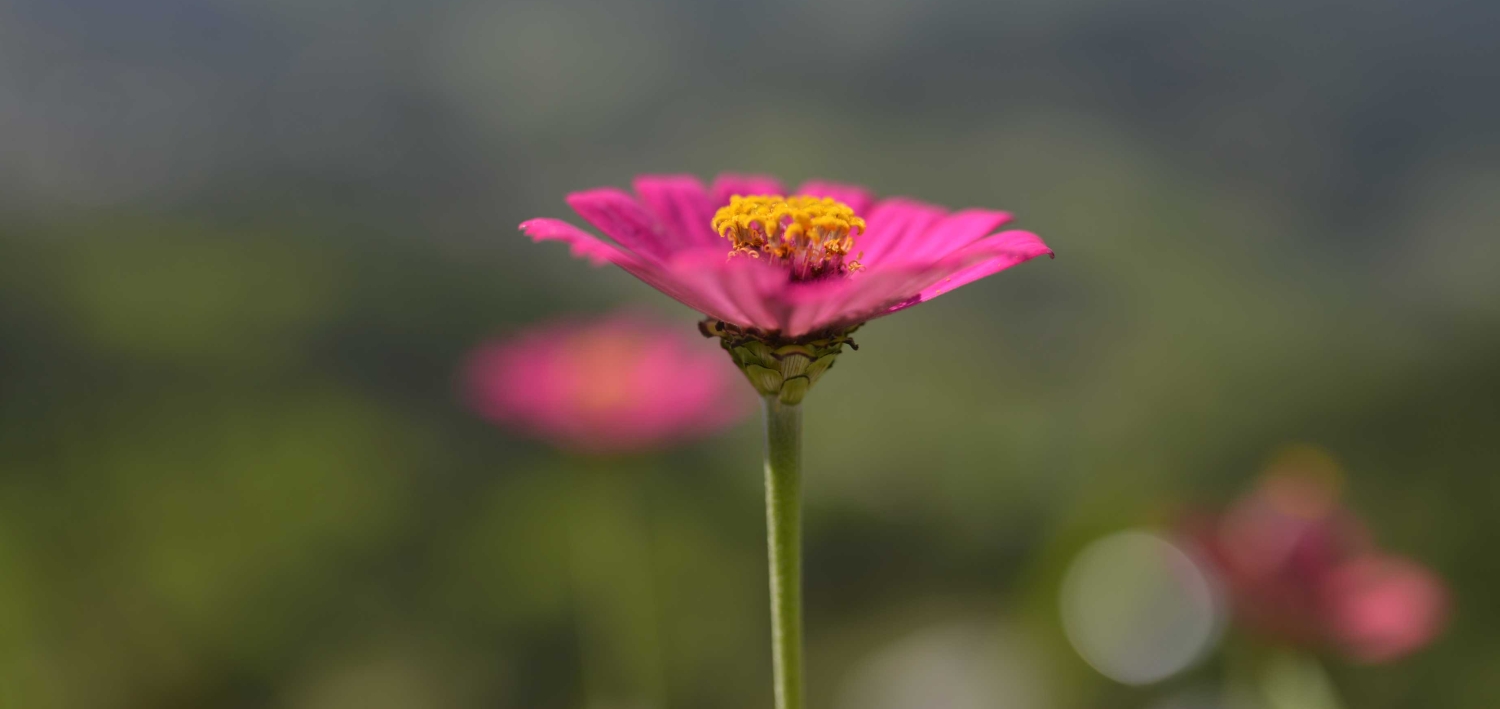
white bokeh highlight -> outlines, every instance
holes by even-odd
[[[1105,676],[1125,684],[1140,685],[1161,681],[1195,664],[1214,646],[1223,627],[1225,604],[1215,578],[1186,551],[1160,535],[1134,530],[1116,533],[1093,542],[1078,554],[1066,573],[1061,588],[1060,608],[1064,630],[1073,647],[1087,663]]]
[[[833,707],[839,709],[1046,709],[1053,706],[1045,686],[1046,668],[1040,665],[1034,642],[1022,635],[1006,631],[996,619],[978,615],[919,628],[879,648],[860,662],[844,680]]]

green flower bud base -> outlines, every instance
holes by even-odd
[[[815,332],[796,338],[784,338],[778,333],[740,327],[712,319],[700,321],[700,331],[707,337],[718,337],[723,347],[759,393],[765,397],[775,397],[783,405],[797,405],[823,374],[830,369],[846,344],[852,349],[859,349],[850,336],[859,326]]]

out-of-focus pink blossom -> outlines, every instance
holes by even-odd
[[[1236,620],[1251,632],[1286,643],[1309,646],[1329,643],[1356,660],[1376,663],[1396,659],[1430,642],[1440,630],[1446,611],[1446,593],[1440,579],[1415,562],[1384,554],[1375,547],[1363,521],[1340,503],[1340,474],[1330,458],[1316,449],[1298,448],[1280,458],[1253,489],[1212,520],[1195,525],[1197,537],[1231,595]]]
[[[689,329],[666,325],[634,312],[588,321],[566,320],[542,325],[508,338],[480,345],[470,356],[463,371],[464,394],[473,409],[488,419],[543,439],[563,449],[597,455],[619,454],[659,448],[687,439],[710,434],[735,423],[751,410],[750,392],[721,350]]]
[[[1363,551],[1368,543],[1360,521],[1337,504],[1337,491],[1329,480],[1283,471],[1268,475],[1257,489],[1239,499],[1219,518],[1205,545],[1231,591],[1237,617],[1256,631],[1296,642],[1313,642],[1322,638],[1322,599],[1319,592],[1319,580],[1342,559]]]
[[[1441,630],[1446,620],[1448,601],[1445,586],[1430,570],[1408,559],[1378,554],[1347,561],[1332,571],[1322,582],[1323,592],[1330,610],[1329,627],[1334,639],[1356,660],[1371,663],[1380,663],[1401,657],[1429,643]]]

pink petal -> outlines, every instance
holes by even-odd
[[[631,259],[630,255],[614,245],[608,244],[573,225],[556,219],[540,218],[523,222],[519,228],[536,242],[551,240],[562,241],[570,246],[570,253],[574,256],[588,259],[595,266]]]
[[[731,299],[725,296],[722,284],[705,283],[695,277],[699,272],[707,270],[693,265],[708,262],[722,262],[726,255],[716,250],[692,250],[674,255],[672,262],[666,263],[637,259],[617,264],[622,268],[647,284],[694,310],[714,318],[728,322],[741,323],[747,319]]]
[[[993,256],[990,252],[964,250],[927,263],[919,261],[892,265],[884,268],[872,269],[868,276],[869,283],[864,284],[860,292],[852,296],[843,306],[846,316],[858,315],[867,320],[901,309],[918,300],[920,293],[955,273],[982,263]]]
[[[938,258],[970,244],[994,232],[996,228],[1012,220],[1012,216],[1006,212],[978,209],[967,209],[950,214],[907,243],[900,253],[900,258],[917,260]]]
[[[762,329],[775,330],[784,328],[788,309],[781,296],[785,289],[788,275],[779,268],[769,266],[753,259],[738,257],[729,261],[726,268],[715,278],[715,284],[729,301],[744,315],[746,324]]]
[[[641,201],[663,228],[663,234],[674,248],[704,247],[716,245],[723,241],[713,231],[711,226],[715,205],[700,179],[690,175],[643,175],[634,180],[634,188]]]
[[[865,218],[867,225],[866,233],[855,239],[855,251],[860,262],[868,266],[889,258],[900,258],[900,252],[904,245],[916,239],[947,213],[941,207],[903,198],[892,198],[877,203]]]
[[[956,255],[976,255],[984,258],[978,263],[958,270],[920,291],[916,300],[897,306],[896,311],[926,301],[967,284],[1042,255],[1054,256],[1053,251],[1035,234],[1024,231],[1007,231],[981,240],[959,251]]]
[[[789,283],[785,271],[766,262],[746,257],[727,257],[712,249],[676,255],[668,265],[670,280],[685,292],[670,295],[710,316],[744,326],[780,331],[791,338],[826,328],[863,322],[919,302],[919,294],[941,280],[1008,254],[1006,243],[986,241],[989,245],[979,244],[933,261],[902,261],[864,270],[847,279],[833,279],[810,283]]]
[[[873,195],[866,189],[860,186],[831,182],[813,180],[804,183],[796,190],[796,194],[823,197],[830,197],[851,207],[857,216],[865,217],[874,200]]]
[[[901,262],[863,270],[848,278],[807,284],[795,284],[788,290],[795,309],[786,328],[791,335],[798,335],[832,326],[842,326],[867,321],[890,313],[897,304],[915,300],[917,293],[955,271],[966,268],[989,256],[984,253],[953,254],[943,259],[925,262]]]
[[[766,175],[725,173],[717,176],[714,181],[711,190],[713,202],[716,208],[727,205],[731,196],[762,195],[785,195],[785,189],[778,179]]]
[[[840,324],[840,316],[844,311],[843,305],[867,279],[863,273],[859,277],[793,287],[789,293],[790,311],[782,328],[786,334],[793,337]]]
[[[725,284],[690,278],[699,273],[713,274],[717,269],[694,266],[703,263],[719,264],[725,260],[724,252],[717,249],[701,249],[678,252],[672,264],[638,256],[617,246],[606,243],[570,224],[559,220],[542,218],[530,220],[521,225],[521,229],[536,241],[557,240],[570,244],[572,255],[588,258],[594,265],[613,263],[653,288],[693,309],[712,317],[729,322],[749,324],[747,317],[724,291]]]
[[[691,290],[701,302],[710,303],[721,312],[731,313],[730,318],[707,312],[713,317],[740,325],[770,330],[781,329],[784,319],[780,314],[781,307],[774,302],[786,289],[788,276],[785,271],[762,260],[743,256],[728,257],[723,251],[702,250],[675,257],[669,266],[676,280]]]
[[[581,217],[623,246],[635,252],[660,259],[665,257],[672,250],[669,240],[664,237],[653,216],[632,197],[623,191],[612,188],[601,188],[567,195],[567,202]]]

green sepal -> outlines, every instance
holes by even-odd
[[[809,357],[799,353],[788,355],[781,360],[780,365],[781,376],[786,379],[801,376],[805,373],[811,361]]]
[[[825,330],[794,338],[784,338],[779,333],[741,327],[708,318],[700,323],[700,331],[707,337],[718,337],[723,347],[761,395],[777,397],[782,404],[793,405],[800,403],[810,389],[833,364],[845,345],[858,349],[850,336],[860,325]]]
[[[783,378],[781,374],[774,370],[754,364],[743,365],[742,369],[758,392],[765,396],[771,396],[779,393],[783,385]]]
[[[806,377],[799,376],[791,378],[785,380],[781,388],[779,396],[781,403],[788,405],[795,405],[800,403],[808,391],[811,385],[810,380]]]
[[[808,367],[805,374],[809,378],[810,384],[815,384],[818,380],[826,371],[832,367],[836,358],[836,354],[828,354],[812,362]]]

